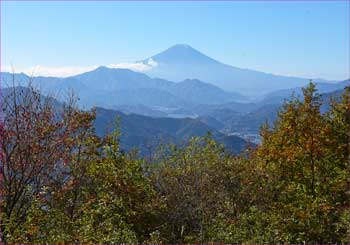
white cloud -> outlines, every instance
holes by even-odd
[[[147,71],[158,65],[157,61],[156,63],[151,57],[150,59],[148,59],[147,63],[138,62],[132,63],[125,63],[111,64],[106,67],[113,68],[122,68],[129,69],[134,71],[141,72]]]
[[[151,58],[149,58],[147,62],[148,62],[148,65],[152,66],[150,67],[154,67],[158,66],[158,63]]]
[[[30,76],[47,76],[62,77],[66,77],[79,74],[82,73],[93,70],[97,68],[97,66],[83,67],[49,67],[38,65],[37,66],[28,68],[20,68],[4,67],[0,70],[7,72],[22,73],[24,73]]]
[[[82,67],[78,66],[64,67],[50,67],[38,65],[30,68],[17,68],[13,69],[10,67],[4,67],[0,70],[6,72],[24,73],[31,76],[47,76],[62,77],[66,77],[75,75],[94,70],[99,66],[90,66]],[[148,59],[146,63],[139,62],[129,63],[127,62],[107,65],[107,67],[112,68],[121,68],[128,69],[139,72],[143,72],[149,70],[158,65],[159,64],[152,59]]]

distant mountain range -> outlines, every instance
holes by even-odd
[[[247,108],[252,107],[257,108],[251,103],[246,103],[250,100],[238,93],[225,91],[214,85],[195,79],[188,79],[177,83],[157,78],[152,78],[142,73],[136,72],[126,69],[116,69],[104,67],[100,67],[95,70],[78,75],[66,78],[48,77],[35,77],[31,78],[23,73],[19,74],[1,73],[2,86],[7,85],[11,86],[13,77],[16,79],[15,85],[26,86],[29,80],[36,86],[40,87],[45,94],[50,94],[59,99],[64,99],[67,92],[71,90],[75,92],[80,99],[79,104],[84,108],[89,108],[93,106],[98,106],[111,109],[116,109],[132,113],[140,113],[146,115],[153,116],[194,117],[203,113],[198,113],[200,107],[205,110],[218,107],[230,108],[236,111],[247,111]],[[275,91],[266,95],[262,101],[254,102],[258,104],[270,104],[281,103],[293,93],[297,94],[301,94],[301,87]],[[349,84],[349,80],[337,83],[317,83],[317,87],[324,93],[333,91],[342,88],[347,84]]]
[[[278,90],[270,93],[264,96],[262,100],[259,102],[264,103],[279,103],[283,102],[286,98],[290,98],[292,95],[297,96],[301,96],[302,94],[302,87],[298,87],[294,88],[286,89],[282,90]],[[317,82],[315,83],[317,91],[320,94],[329,93],[333,91],[345,89],[343,88],[350,85],[350,79],[349,79],[335,83],[331,83]]]
[[[132,105],[142,105],[150,107],[170,107],[175,108],[192,106],[198,104],[215,104],[226,103],[232,101],[243,101],[247,98],[237,93],[231,92],[227,92],[211,84],[195,79],[187,79],[181,82],[177,83],[157,78],[153,79],[142,73],[136,72],[126,69],[116,69],[104,67],[100,67],[95,70],[78,75],[66,78],[46,77],[35,77],[31,78],[24,74],[15,74],[16,84],[24,87],[30,79],[34,85],[39,87],[46,93],[55,92],[60,94],[60,96],[64,96],[67,91],[74,90],[80,99],[80,104],[85,107],[98,106],[109,108],[115,108],[119,106]],[[2,73],[2,84],[12,85],[12,81],[13,75],[9,73]]]
[[[27,86],[29,81],[35,86],[40,88],[41,92],[55,98],[60,101],[64,101],[68,91],[74,91],[78,98],[78,102],[82,109],[88,109],[92,107],[98,107],[97,129],[101,131],[110,119],[119,114],[126,122],[125,129],[129,138],[124,142],[127,148],[146,140],[163,138],[177,142],[194,135],[202,135],[208,130],[214,132],[215,137],[230,146],[231,139],[226,136],[233,133],[248,134],[257,134],[261,124],[267,120],[272,123],[275,119],[281,104],[293,94],[301,95],[302,89],[309,81],[309,79],[280,76],[229,66],[213,59],[186,45],[176,45],[161,53],[139,62],[150,67],[143,73],[125,69],[118,69],[101,66],[94,70],[66,78],[52,77],[30,77],[23,73],[17,74],[1,73],[1,88],[15,86]],[[316,80],[317,89],[319,93],[332,93],[350,85],[350,80],[329,83],[323,80]],[[135,124],[139,126],[138,130],[145,130],[141,133],[131,127]],[[177,125],[174,130],[169,128],[168,124]],[[259,96],[248,97],[240,93],[249,94]],[[14,77],[15,83],[11,83]],[[239,142],[235,138],[233,142]]]
[[[225,103],[221,100],[240,100],[245,99],[241,94],[258,97],[274,91],[305,86],[308,82],[310,78],[300,78],[296,77],[280,76],[248,69],[243,69],[227,65],[205,55],[188,45],[184,44],[177,44],[158,54],[136,63],[141,63],[148,68],[141,73],[133,73],[129,70],[125,69],[109,69],[106,67],[100,67],[93,71],[74,76],[67,78],[58,78],[36,77],[35,80],[40,80],[45,87],[56,89],[63,89],[68,87],[80,91],[91,90],[102,91],[106,90],[110,91],[149,88],[165,90],[179,96],[177,89],[183,92],[183,88],[196,88],[195,93],[201,93],[199,97],[208,95],[213,96],[213,103]],[[327,81],[319,79],[315,79],[316,82],[325,83],[329,82],[334,83],[334,81]],[[199,83],[205,90],[197,90],[197,84],[194,83]],[[192,98],[197,102],[203,102],[202,98]],[[182,83],[176,88],[169,88],[174,86],[178,82]],[[27,75],[22,74],[17,76],[22,78]],[[219,94],[211,94],[216,91]],[[204,82],[207,86],[203,85]]]
[[[278,112],[285,101],[289,101],[292,97],[292,93],[302,99],[302,88],[294,88],[296,89],[286,90],[280,93],[282,94],[276,93],[270,94],[263,100],[252,103],[232,103],[217,105],[207,105],[209,106],[202,105],[195,108],[195,112],[199,115],[200,120],[210,125],[219,131],[227,133],[234,132],[238,132],[243,135],[248,134],[258,134],[261,125],[267,122],[272,125],[276,118]],[[324,103],[320,110],[323,112],[329,110],[330,100],[331,97],[338,98],[346,86],[350,86],[350,79],[335,84],[331,84],[316,83],[317,94],[321,94],[321,98]]]

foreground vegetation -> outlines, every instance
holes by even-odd
[[[304,90],[304,99],[295,98],[285,104],[273,126],[263,126],[261,130],[262,144],[256,149],[249,149],[240,156],[232,155],[210,137],[194,138],[185,146],[165,145],[151,158],[143,159],[135,151],[126,153],[120,150],[118,130],[102,138],[96,136],[93,128],[94,112],[79,111],[71,100],[62,109],[33,89],[29,93],[16,90],[3,102],[4,118],[0,133],[1,141],[1,185],[0,214],[1,242],[14,243],[236,243],[350,243],[350,90],[345,89],[341,99],[333,101],[328,113],[320,113],[321,99],[315,92],[314,84]]]

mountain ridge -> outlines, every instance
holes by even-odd
[[[185,80],[179,83],[157,78],[151,78],[145,74],[126,69],[114,68],[100,67],[95,70],[66,78],[44,77],[33,77],[32,79],[28,76],[23,74],[15,75],[16,84],[25,86],[26,82],[31,81],[35,85],[41,87],[46,94],[52,91],[74,90],[80,98],[80,104],[87,106],[102,106],[112,108],[115,106],[129,104],[143,104],[147,106],[165,106],[167,107],[176,105],[169,105],[167,98],[173,98],[173,101],[177,101],[180,107],[186,104],[221,103],[237,100],[245,100],[244,96],[237,93],[229,92],[224,91],[214,85],[198,80]],[[11,84],[12,74],[8,73],[2,73],[2,81],[9,80],[4,84]],[[154,102],[158,99],[158,103],[148,103],[152,97]],[[145,89],[149,91],[149,94],[145,93]],[[215,98],[210,100],[207,98]]]

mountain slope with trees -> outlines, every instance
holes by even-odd
[[[134,151],[126,152],[120,150],[120,134],[118,130],[101,137],[96,135],[93,125],[96,113],[78,110],[72,100],[59,110],[35,90],[24,97],[16,92],[5,99],[2,108],[5,112],[0,129],[0,186],[1,190],[0,209],[0,243],[238,243],[348,243],[350,238],[350,88],[343,89],[340,98],[332,100],[329,111],[322,113],[320,109],[323,102],[315,92],[315,86],[311,83],[303,92],[303,99],[295,98],[285,103],[273,125],[264,125],[261,131],[262,144],[255,149],[248,150],[240,156],[233,155],[209,136],[192,138],[184,145],[165,145],[151,158],[139,157]]]

